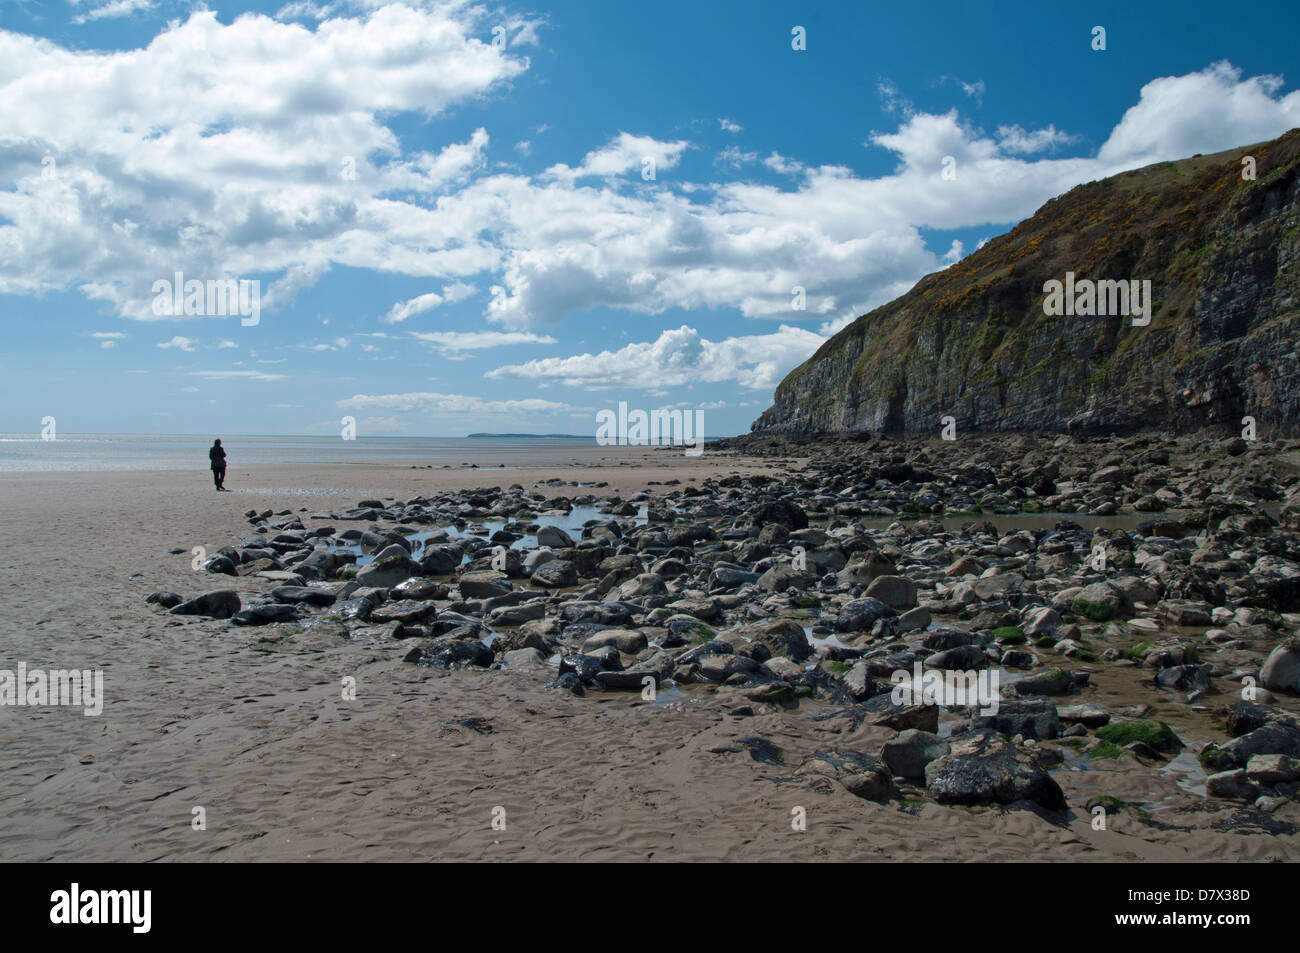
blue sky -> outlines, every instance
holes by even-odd
[[[349,414],[361,435],[459,436],[475,430],[594,433],[596,411],[617,406],[702,408],[708,436],[746,432],[781,378],[841,326],[998,235],[1070,186],[1156,161],[1270,139],[1300,124],[1296,4],[1122,3],[614,3],[478,4],[377,0],[260,3],[178,0],[2,0],[0,10],[0,307],[4,336],[0,431],[34,431],[52,414],[61,432],[334,433]],[[246,327],[237,316],[159,316],[152,307],[156,280],[184,277],[259,281],[260,322]],[[793,27],[805,27],[806,50],[791,49]],[[1093,50],[1093,27],[1105,27],[1106,50]]]

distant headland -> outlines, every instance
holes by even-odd
[[[467,435],[467,439],[487,438],[502,439],[560,439],[583,440],[593,440],[594,438],[591,434],[581,435],[552,433],[548,434],[522,433],[472,433]]]

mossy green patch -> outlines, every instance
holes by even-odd
[[[1090,756],[1095,759],[1114,759],[1122,757],[1125,752],[1122,748],[1109,741],[1104,741],[1091,750]]]
[[[1150,649],[1154,644],[1152,641],[1143,641],[1123,650],[1123,654],[1124,658],[1135,661],[1141,659],[1144,653]]]
[[[1182,742],[1169,726],[1163,722],[1153,721],[1126,721],[1113,723],[1099,727],[1096,731],[1097,737],[1122,747],[1139,740],[1157,751],[1176,752],[1183,748]]]
[[[1001,643],[1010,645],[1023,644],[1028,640],[1021,628],[1017,626],[1004,626],[995,629],[993,634],[996,640]]]
[[[1109,620],[1112,616],[1111,608],[1107,604],[1083,599],[1075,599],[1072,605],[1074,611],[1095,622],[1103,622]]]

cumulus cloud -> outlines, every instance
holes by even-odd
[[[186,352],[193,352],[198,341],[182,336],[175,336],[168,341],[158,343],[157,347],[161,349],[177,349]]]
[[[602,148],[589,152],[577,168],[572,168],[565,164],[557,164],[546,170],[547,177],[568,182],[587,177],[617,177],[635,170],[644,178],[651,170],[656,177],[659,171],[676,167],[681,155],[689,146],[688,142],[681,140],[670,142],[660,141],[648,136],[641,136],[620,132],[615,139]]]
[[[262,310],[280,307],[338,267],[415,277],[434,290],[394,305],[381,320],[394,323],[486,290],[482,315],[505,332],[528,332],[601,307],[648,316],[674,310],[721,310],[783,323],[817,319],[824,328],[891,299],[965,250],[927,247],[926,230],[990,228],[1020,220],[1074,185],[1143,164],[1270,138],[1300,123],[1300,93],[1283,94],[1277,77],[1246,78],[1228,63],[1146,84],[1096,156],[1055,156],[1069,136],[1057,127],[1005,126],[988,135],[952,112],[918,113],[887,80],[880,91],[899,121],[866,141],[897,160],[890,172],[870,177],[772,152],[762,166],[790,179],[775,185],[722,174],[756,160],[736,150],[712,168],[724,182],[687,181],[672,173],[692,144],[623,131],[602,145],[583,143],[570,160],[535,175],[503,171],[487,161],[491,144],[486,128],[426,151],[406,151],[388,122],[397,114],[433,115],[498,91],[526,74],[527,60],[490,44],[491,13],[473,5],[365,2],[289,5],[277,20],[251,13],[225,25],[205,9],[167,26],[143,49],[103,53],[66,49],[51,41],[0,32],[0,174],[17,186],[0,194],[0,293],[37,294],[73,288],[127,317],[152,321],[152,281],[178,270],[202,278],[228,275],[263,278]],[[641,178],[646,158],[655,160],[656,179]],[[941,178],[946,157],[955,161],[955,179]],[[42,175],[47,153],[55,174]]]
[[[0,108],[6,120],[0,139],[0,175],[18,186],[0,197],[0,292],[35,293],[77,286],[87,298],[109,302],[124,317],[152,320],[152,282],[175,271],[207,278],[262,275],[275,279],[262,307],[278,305],[315,282],[335,264],[413,274],[452,276],[473,274],[495,263],[494,252],[476,241],[467,247],[433,221],[424,205],[480,167],[488,141],[485,130],[432,151],[404,152],[386,117],[400,113],[436,115],[506,84],[526,70],[528,62],[480,37],[488,11],[458,4],[373,3],[364,15],[334,17],[313,28],[247,13],[224,25],[213,11],[202,9],[166,26],[142,49],[102,52],[67,49],[45,39],[0,31]]]
[[[663,395],[662,387],[680,387],[698,383],[734,382],[751,389],[769,389],[824,342],[825,338],[805,329],[783,325],[774,333],[732,337],[716,342],[703,338],[697,330],[684,325],[676,329],[663,331],[655,341],[632,343],[617,350],[559,358],[534,359],[524,364],[503,366],[487,373],[487,378],[545,380],[590,390],[642,389]]]
[[[1143,86],[1138,103],[1128,110],[1099,151],[1098,161],[1136,166],[1195,154],[1213,152],[1273,138],[1290,128],[1300,126],[1300,89],[1280,98],[1283,77],[1267,75],[1243,79],[1241,70],[1222,60],[1195,74],[1158,78]]]

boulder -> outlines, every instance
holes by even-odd
[[[924,770],[928,790],[937,802],[947,804],[1007,804],[1027,800],[1053,811],[1066,810],[1067,803],[1059,785],[1028,753],[1018,748],[1006,739],[992,734],[981,734],[952,740],[950,752],[930,762]]]
[[[170,609],[171,614],[180,615],[197,615],[220,619],[229,619],[241,610],[241,601],[239,595],[233,590],[218,590],[195,597]]]

